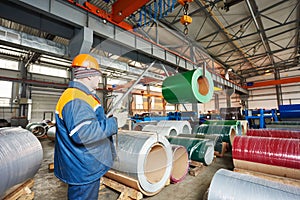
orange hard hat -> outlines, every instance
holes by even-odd
[[[72,63],[72,67],[76,68],[79,67],[84,67],[90,69],[94,69],[98,71],[100,71],[100,67],[98,63],[97,59],[92,56],[88,54],[81,54],[77,55],[73,60]]]

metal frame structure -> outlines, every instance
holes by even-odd
[[[48,51],[41,48],[43,43],[48,44],[50,40],[21,33],[16,33],[15,42],[9,38],[11,31],[7,31],[6,37],[2,41],[6,44],[40,53],[67,58],[68,58],[68,46],[66,45],[83,27],[87,27],[93,30],[93,49],[96,51],[100,49],[115,55],[128,58],[128,59],[145,63],[149,63],[154,59],[159,60],[161,64],[183,71],[192,69],[198,66],[193,61],[152,41],[147,39],[140,35],[131,31],[125,31],[121,28],[113,23],[108,22],[78,6],[72,4],[68,1],[58,0],[51,0],[39,2],[31,0],[23,0],[19,1],[6,1],[0,3],[1,17],[18,24],[38,30],[39,34],[48,35],[55,35],[55,38],[51,37],[50,45],[62,47],[58,50]],[[233,88],[236,92],[247,93],[247,90],[220,76],[215,73],[213,76],[214,81],[221,86]],[[121,68],[113,66],[115,70],[130,72],[129,67]],[[161,80],[162,74],[155,75]],[[38,43],[40,46],[34,46]]]

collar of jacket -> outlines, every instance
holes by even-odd
[[[94,97],[94,94],[83,84],[79,82],[75,81],[70,81],[69,86],[71,88],[75,88],[79,89],[89,95],[93,95]]]

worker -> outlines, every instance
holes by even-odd
[[[74,73],[74,81],[70,82],[68,87],[61,96],[57,104],[55,117],[56,119],[56,130],[54,160],[54,173],[57,178],[68,184],[68,199],[73,200],[97,200],[100,183],[100,178],[109,170],[113,163],[115,156],[115,148],[112,142],[112,135],[117,134],[118,129],[117,120],[113,117],[107,118],[101,105],[100,100],[95,93],[99,83],[101,74],[99,64],[95,58],[88,54],[80,54],[73,59],[72,66]]]

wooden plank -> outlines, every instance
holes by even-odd
[[[108,187],[113,189],[121,193],[119,197],[120,200],[123,199],[121,200],[125,199],[124,200],[129,198],[139,200],[143,198],[143,194],[140,192],[132,188],[126,186],[122,184],[108,178],[104,177],[102,177],[102,184],[103,184]]]
[[[27,196],[26,200],[29,199],[33,199],[34,195],[34,193],[29,189],[32,187],[33,187],[34,183],[33,179],[29,179],[29,180],[25,182],[16,188],[12,191],[8,191],[10,192],[2,199],[5,200],[15,200],[21,198],[21,197],[24,198],[23,196]],[[33,194],[31,194],[32,192]]]
[[[191,160],[189,164],[190,166],[197,167],[202,167],[203,165],[203,163]]]
[[[299,180],[285,177],[279,176],[268,174],[263,173],[259,172],[252,171],[238,168],[234,168],[234,171],[240,173],[255,176],[259,178],[265,179],[271,181],[293,186],[298,187],[300,188],[300,182]]]
[[[50,173],[54,171],[54,163],[50,163],[49,165],[48,163],[48,172]]]
[[[196,176],[202,172],[202,170],[206,167],[203,165],[204,164],[199,162],[193,161],[190,162],[189,170],[189,174],[192,176]]]

